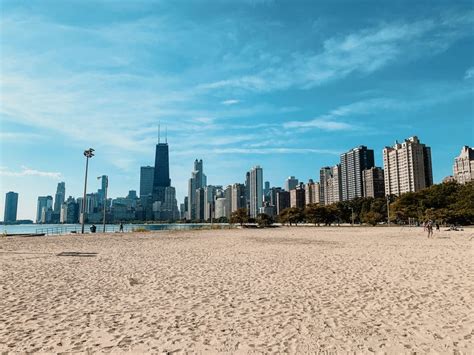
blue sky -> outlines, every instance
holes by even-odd
[[[1,2],[0,35],[0,160],[0,220],[3,216],[5,192],[12,190],[19,193],[19,218],[34,218],[37,195],[54,194],[58,181],[66,181],[66,195],[81,196],[84,170],[83,150],[89,147],[97,149],[90,166],[89,191],[100,187],[96,175],[109,174],[111,196],[125,196],[129,189],[139,189],[139,166],[153,164],[158,122],[167,127],[170,147],[171,175],[180,203],[186,193],[186,184],[195,158],[202,158],[209,183],[222,185],[243,181],[247,170],[257,164],[263,166],[265,180],[282,187],[287,176],[294,175],[301,180],[317,179],[320,167],[337,163],[340,153],[359,145],[366,145],[375,150],[376,164],[381,165],[382,147],[416,134],[431,148],[435,182],[451,174],[453,161],[463,145],[473,145],[474,89],[474,7],[472,1],[190,1],[5,1]]]

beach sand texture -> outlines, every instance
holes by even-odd
[[[435,232],[435,239],[427,239],[422,228],[394,227],[377,228],[351,227],[284,227],[275,229],[255,230],[249,229],[116,234],[112,235],[76,235],[34,238],[0,238],[0,352],[171,352],[175,351],[245,353],[276,352],[311,353],[319,351],[402,352],[454,352],[472,353],[474,348],[473,307],[472,228],[461,232]]]

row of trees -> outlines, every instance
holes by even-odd
[[[305,222],[320,225],[330,225],[336,223],[363,223],[373,225],[387,221],[387,208],[390,204],[390,221],[394,223],[405,224],[410,220],[415,220],[420,222],[430,219],[440,223],[457,224],[474,224],[474,182],[463,185],[452,182],[435,185],[418,192],[404,194],[399,197],[393,196],[386,198],[359,198],[349,201],[340,202],[326,206],[315,204],[308,205],[303,209],[292,207],[284,210],[275,218],[278,222],[291,225]],[[232,213],[230,222],[235,224],[256,223],[262,226],[271,225],[274,221],[272,217],[264,214],[259,214],[256,219],[250,219],[246,209],[240,209]]]

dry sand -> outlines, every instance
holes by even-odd
[[[311,353],[319,351],[400,352],[473,352],[473,306],[472,231],[435,233],[435,239],[427,239],[421,228],[337,228],[283,228],[276,229],[140,233],[119,235],[65,236],[34,238],[0,238],[0,351],[27,352],[172,352],[176,351],[249,353],[272,352]]]

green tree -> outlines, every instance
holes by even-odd
[[[271,226],[273,224],[273,220],[272,217],[264,213],[261,213],[257,215],[256,222],[257,223],[259,227],[263,227],[263,228]]]
[[[287,222],[290,226],[294,224],[296,225],[304,220],[304,216],[303,211],[296,207],[292,207],[290,208],[285,209],[280,213],[279,217],[279,221],[283,224],[287,224]]]
[[[385,219],[383,215],[377,212],[371,211],[369,211],[363,214],[361,219],[363,223],[365,223],[369,224],[373,226],[377,225],[378,223],[384,221]]]
[[[317,224],[319,227],[320,223],[325,223],[325,219],[326,211],[325,207],[318,204],[310,204],[305,207],[304,213],[305,221],[308,223]]]
[[[242,227],[243,225],[243,224],[248,222],[248,213],[246,208],[240,208],[233,212],[232,213],[230,219],[230,223],[235,224],[239,223]]]

